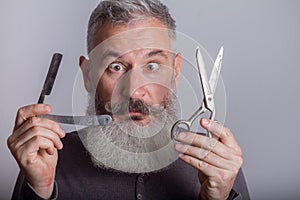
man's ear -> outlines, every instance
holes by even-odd
[[[180,53],[176,54],[174,61],[175,73],[176,73],[175,75],[175,79],[176,87],[178,87],[180,79],[181,68],[182,64],[182,57]]]
[[[90,92],[91,88],[91,82],[89,74],[89,60],[83,56],[80,56],[79,61],[79,63],[83,76],[85,88],[87,92]]]

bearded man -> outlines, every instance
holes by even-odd
[[[180,132],[176,139],[178,143],[170,138],[171,127],[176,122],[176,113],[179,106],[176,96],[176,88],[178,87],[182,61],[180,53],[174,53],[173,44],[175,37],[175,23],[166,6],[156,0],[105,0],[100,2],[92,14],[89,21],[87,41],[88,57],[80,56],[80,64],[86,89],[90,98],[87,115],[109,114],[114,120],[107,126],[92,126],[67,134],[57,123],[41,116],[51,112],[51,105],[39,104],[25,106],[19,109],[13,133],[8,139],[8,145],[21,170],[12,199],[242,199],[250,199],[241,169],[242,161],[241,149],[229,129],[216,122],[201,118],[200,125],[215,137],[211,138],[190,132]]]

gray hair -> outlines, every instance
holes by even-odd
[[[174,40],[176,36],[175,31],[176,26],[175,21],[170,14],[168,8],[158,0],[102,0],[98,5],[91,14],[88,26],[87,41],[87,46],[88,54],[95,46],[94,41],[95,35],[99,29],[103,26],[108,23],[120,25],[126,25],[132,22],[148,18],[156,18],[170,30],[170,38]]]

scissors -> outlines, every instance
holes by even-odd
[[[209,111],[210,115],[209,119],[214,121],[215,115],[215,108],[214,95],[219,77],[220,73],[223,56],[223,47],[221,47],[218,54],[216,59],[208,82],[207,75],[205,68],[205,66],[202,55],[201,55],[199,47],[197,47],[196,52],[196,57],[199,75],[202,88],[203,97],[203,101],[202,105],[198,108],[188,120],[180,120],[176,121],[171,130],[171,135],[172,139],[176,138],[175,136],[180,130],[182,126],[183,126],[187,127],[187,131],[190,131],[192,125],[195,119],[207,111]],[[211,137],[211,133],[209,131],[206,136]]]

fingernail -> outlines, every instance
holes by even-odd
[[[66,133],[65,132],[63,129],[60,129],[60,134],[63,136],[65,136]]]
[[[43,110],[47,111],[51,108],[47,105],[44,105],[43,108]]]
[[[64,143],[60,142],[60,146],[59,149],[62,149],[63,148],[63,144]]]
[[[178,137],[180,139],[184,139],[186,137],[186,133],[182,132],[181,132]]]
[[[208,125],[209,124],[209,120],[204,118],[202,122],[204,125]]]

